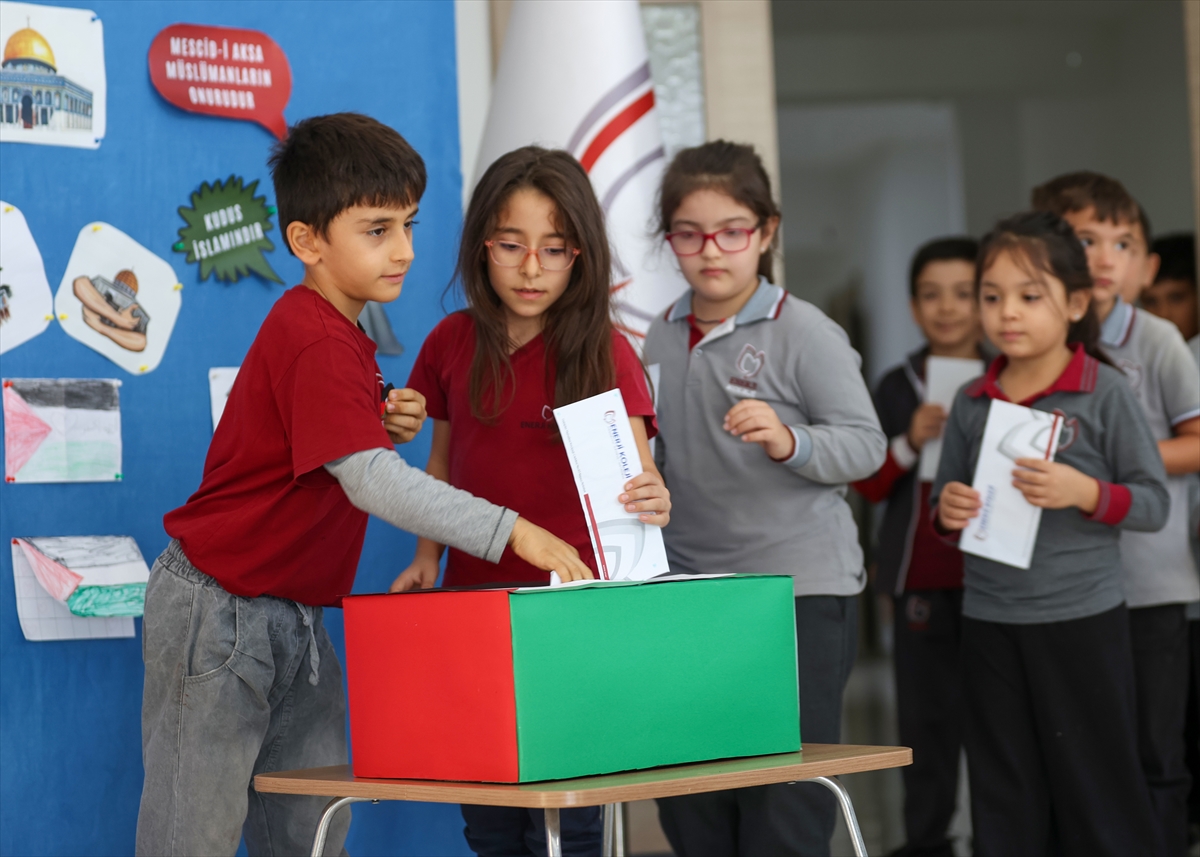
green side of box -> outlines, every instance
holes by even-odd
[[[520,778],[522,782],[573,777],[714,759],[796,751],[800,746],[794,599],[790,576],[741,576],[628,586],[607,586],[515,592],[510,597]]]

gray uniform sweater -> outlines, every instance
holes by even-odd
[[[1171,323],[1119,301],[1103,323],[1101,345],[1124,374],[1142,408],[1155,441],[1171,439],[1174,427],[1200,416],[1200,371],[1178,329]],[[1158,533],[1124,532],[1121,536],[1121,551],[1125,575],[1125,595],[1130,608],[1200,600],[1200,581],[1189,544],[1194,530],[1189,525],[1188,492],[1194,474],[1167,477],[1171,508],[1166,526]]]
[[[1101,481],[1101,500],[1091,517],[1076,508],[1043,510],[1030,568],[1025,570],[964,553],[964,616],[987,621],[1016,624],[1061,622],[1096,615],[1124,602],[1119,529],[1155,532],[1166,523],[1169,502],[1161,456],[1141,410],[1121,372],[1088,356],[1080,349],[1060,378],[1046,391],[1019,404],[1063,416],[1064,423],[1055,459]],[[972,483],[991,398],[1007,399],[996,380],[1005,358],[995,360],[985,376],[958,392],[945,428],[942,455],[931,498],[935,504],[947,482]]]
[[[660,364],[657,458],[673,499],[671,522],[663,534],[673,571],[688,573],[744,572],[793,575],[795,595],[854,595],[865,587],[865,575],[857,530],[845,498],[847,483],[873,474],[885,460],[886,442],[860,371],[860,359],[843,331],[817,308],[764,281],[739,314],[714,328],[689,352],[691,291],[651,325],[643,351],[648,364]],[[786,462],[773,462],[758,444],[746,443],[722,429],[725,413],[744,397],[767,401],[795,436],[795,454]]]

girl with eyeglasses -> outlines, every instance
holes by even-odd
[[[612,259],[602,211],[583,167],[566,152],[527,147],[505,154],[488,169],[473,193],[465,218],[456,274],[468,307],[447,317],[427,336],[407,384],[422,394],[434,426],[428,473],[499,505],[520,509],[523,516],[573,545],[595,574],[595,559],[568,459],[554,421],[552,409],[619,387],[632,424],[644,472],[629,482],[619,499],[643,521],[665,527],[672,503],[650,453],[648,439],[658,432],[643,367],[629,342],[612,325],[610,299]],[[518,808],[462,806],[468,844],[479,855],[546,854],[543,812]],[[452,548],[446,564],[444,586],[547,582],[550,576],[506,550],[499,564],[486,563]],[[563,854],[600,855],[602,835],[600,810],[594,807],[561,811]],[[414,560],[392,584],[392,592],[434,586],[444,545],[420,538]]]
[[[658,407],[661,431],[656,452],[674,500],[672,526],[663,533],[673,573],[741,572],[792,575],[796,604],[801,739],[805,742],[836,743],[840,740],[841,698],[856,653],[857,597],[867,581],[856,526],[845,498],[847,483],[870,476],[883,464],[887,444],[860,371],[860,360],[842,329],[816,308],[772,284],[772,250],[781,218],[763,165],[751,147],[717,140],[679,153],[664,175],[660,198],[660,226],[690,289],[652,325],[645,342],[645,360],[661,366]],[[835,819],[834,797],[818,784],[786,784],[668,798],[658,802],[662,826],[676,855],[828,855]]]

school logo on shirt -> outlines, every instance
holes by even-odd
[[[1069,417],[1063,410],[1056,408],[1053,413],[1063,419],[1056,454],[1063,452],[1071,447],[1078,438],[1080,429],[1079,420],[1074,417]]]
[[[1129,359],[1118,359],[1117,366],[1127,377],[1131,387],[1136,394],[1140,392],[1144,375],[1144,371],[1141,364]]]
[[[521,420],[519,424],[521,429],[547,429],[554,420],[553,409],[549,404],[543,406],[540,415],[542,419],[528,420]]]
[[[753,379],[760,373],[765,363],[765,352],[748,343],[743,348],[735,362],[735,366],[740,376],[730,376],[727,389],[737,395],[752,397],[756,396],[758,385]]]

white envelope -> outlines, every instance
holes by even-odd
[[[972,486],[979,492],[982,504],[979,515],[971,520],[962,532],[959,543],[959,550],[1022,569],[1029,569],[1043,509],[1029,503],[1018,489],[1012,485],[1016,458],[1054,459],[1063,422],[1061,416],[998,400],[992,399]]]
[[[926,363],[925,391],[924,402],[940,404],[948,415],[959,388],[984,373],[984,364],[982,360],[928,356]],[[942,441],[940,437],[926,442],[921,451],[918,475],[919,481],[930,482],[935,480],[940,460]]]
[[[639,521],[636,513],[627,512],[617,499],[630,479],[642,473],[643,469],[623,399],[619,390],[614,390],[553,410],[563,440],[588,526],[600,578],[606,580],[645,580],[669,572],[661,528]],[[552,575],[552,582],[557,583],[557,575]]]

